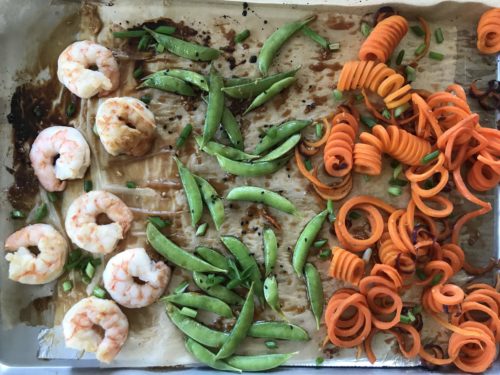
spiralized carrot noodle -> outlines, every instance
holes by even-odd
[[[448,313],[459,311],[459,305],[464,301],[465,295],[463,289],[456,285],[452,284],[440,284],[425,290],[422,296],[422,303],[426,311],[437,313],[445,312]]]
[[[340,280],[349,282],[352,284],[357,285],[364,274],[365,264],[363,260],[357,255],[338,247],[334,247],[332,250],[333,257],[329,269],[329,276]]]
[[[370,272],[370,276],[374,276],[381,277],[389,281],[393,286],[396,290],[400,290],[403,285],[403,281],[401,276],[395,268],[391,266],[383,264],[375,264]]]
[[[354,171],[368,175],[379,175],[382,170],[382,145],[378,138],[370,133],[364,132],[360,134],[360,141],[354,145]]]
[[[363,342],[369,334],[372,328],[372,319],[370,310],[368,308],[366,299],[364,295],[351,289],[339,289],[333,294],[328,303],[325,313],[325,321],[327,328],[328,338],[334,345],[345,348],[352,348],[363,343]]]
[[[372,196],[361,195],[349,199],[341,206],[334,224],[337,237],[343,248],[353,251],[363,251],[377,242],[382,236],[384,228],[384,220],[379,210],[382,210],[390,214],[395,211],[395,208],[381,200]],[[371,230],[371,235],[365,239],[359,239],[353,236],[349,231],[346,224],[347,215],[353,208],[366,214]]]
[[[495,8],[487,11],[482,15],[479,21],[477,28],[477,47],[480,52],[486,54],[492,54],[500,52],[500,8]]]
[[[358,54],[360,60],[376,60],[380,62],[386,62],[394,50],[406,34],[408,31],[408,24],[405,18],[398,15],[393,15],[383,20],[377,24],[368,37],[363,43]]]
[[[353,150],[354,142],[358,129],[358,121],[350,114],[342,112],[333,117],[332,122],[333,126],[325,145],[323,158],[324,158],[325,171],[332,176],[343,177],[351,172],[353,161]]]
[[[373,325],[377,328],[386,330],[391,328],[400,322],[401,313],[403,306],[401,298],[394,290],[386,286],[377,286],[373,286],[365,291],[366,299],[371,312],[372,312],[372,319]]]
[[[416,265],[415,261],[415,257],[411,254],[401,251],[394,243],[389,234],[390,233],[385,232],[382,236],[379,242],[378,253],[380,260],[383,264],[389,265],[398,269],[403,276],[408,276],[412,275],[415,271]]]
[[[384,331],[393,334],[396,338],[401,352],[405,358],[413,358],[417,356],[421,350],[421,341],[419,332],[412,326],[407,324],[399,323],[391,330]],[[372,364],[376,362],[376,358],[372,348],[372,342],[373,336],[382,330],[373,329],[370,334],[367,338],[364,344],[365,351],[368,359]],[[404,333],[409,334],[412,340],[412,344],[408,350],[405,346]]]

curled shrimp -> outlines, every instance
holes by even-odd
[[[76,42],[68,46],[61,54],[58,59],[58,66],[57,75],[60,82],[74,94],[81,98],[89,98],[97,94],[104,96],[117,89],[119,84],[119,70],[117,62],[110,50],[103,46],[88,40]],[[98,70],[92,70],[95,66]]]
[[[65,189],[66,185],[65,180],[82,178],[90,164],[90,149],[85,139],[79,131],[71,127],[61,126],[53,126],[43,130],[39,133],[32,146],[30,152],[30,159],[36,175],[42,186],[48,191],[61,191]]]
[[[64,316],[62,323],[64,337],[67,347],[79,350],[96,353],[96,357],[99,361],[107,363],[111,362],[121,349],[127,338],[128,334],[129,326],[127,318],[115,302],[111,300],[101,299],[92,296],[81,300],[71,307]]]
[[[129,308],[138,308],[150,305],[158,299],[164,291],[170,278],[170,269],[163,261],[155,262],[151,260],[146,252],[143,248],[136,248],[123,251],[114,256],[108,261],[103,274],[103,278],[104,286],[112,298],[119,304]],[[139,278],[140,282],[134,280]]]
[[[114,195],[105,191],[92,191],[82,195],[73,201],[68,209],[65,222],[66,232],[74,244],[81,248],[90,252],[104,254],[112,252],[115,248],[119,240],[123,239],[125,234],[129,230],[133,217],[132,212],[124,202]],[[96,220],[100,214],[106,215],[112,222],[108,224],[99,225]]]
[[[154,115],[146,106],[142,101],[132,97],[118,97],[105,100],[99,107],[96,116],[96,130],[103,145],[107,152],[115,156],[121,154],[136,156],[144,155],[151,148],[156,126]]]
[[[8,237],[5,243],[6,259],[9,263],[9,278],[15,281],[25,284],[44,284],[52,281],[62,274],[68,251],[68,244],[62,235],[50,225],[46,224],[33,224],[25,227],[17,231]],[[36,247],[40,253],[36,255],[28,248]]]

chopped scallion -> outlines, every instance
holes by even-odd
[[[405,54],[405,50],[404,49],[400,51],[397,56],[396,61],[396,65],[401,65],[402,62]]]
[[[429,54],[429,58],[439,61],[442,61],[444,58],[444,54],[439,53],[434,51],[430,51]]]
[[[435,38],[437,43],[440,44],[444,41],[444,38],[443,33],[441,28],[437,28],[435,31]]]
[[[312,170],[313,166],[312,168],[312,164],[310,160],[309,159],[305,159],[304,162],[304,164],[306,168],[308,171]]]
[[[133,189],[137,187],[136,183],[132,181],[127,181],[126,183],[126,187],[130,189]]]
[[[427,44],[423,43],[421,44],[420,44],[417,48],[414,53],[415,55],[416,56],[417,56],[423,53],[426,47],[426,45]]]
[[[411,26],[411,30],[412,30],[414,34],[420,37],[426,36],[425,35],[425,31],[418,25],[413,25],[415,26]]]
[[[436,275],[435,275],[432,280],[431,283],[432,286],[438,285],[441,280],[443,276],[443,275],[444,274],[440,273]]]
[[[315,361],[316,365],[318,366],[324,363],[324,358],[322,357],[317,357]]]
[[[439,149],[434,151],[424,156],[421,161],[422,164],[426,164],[432,161],[438,157],[440,153]]]
[[[181,133],[176,141],[176,148],[178,148],[182,147],[191,133],[193,128],[194,127],[190,124],[187,124],[183,129],[181,132]]]
[[[207,223],[202,223],[197,229],[195,235],[198,236],[204,236],[206,232],[208,225]]]
[[[90,278],[88,279],[92,279],[95,274],[95,268],[92,262],[88,262],[85,268],[85,275],[86,275]]]
[[[316,137],[320,140],[323,134],[323,128],[321,124],[317,123],[315,126]]]
[[[46,217],[48,213],[48,209],[46,203],[41,203],[40,205],[36,207],[34,214],[34,220],[35,222],[39,222]]]
[[[406,78],[408,82],[412,82],[415,81],[416,77],[416,71],[413,67],[409,66],[408,65],[405,69]]]
[[[20,210],[12,210],[10,214],[11,218],[14,219],[22,219],[26,217],[26,215]]]
[[[58,197],[58,195],[54,192],[47,192],[47,196],[49,201],[53,203],[57,201]]]
[[[331,257],[331,251],[330,249],[326,249],[322,251],[317,255],[322,259],[327,259]]]
[[[375,127],[373,126],[377,125],[377,121],[372,117],[371,116],[361,115],[360,118],[361,118],[361,122],[370,128]]]
[[[394,114],[395,118],[399,118],[404,112],[410,108],[410,106],[406,103],[400,106],[395,109]]]
[[[93,184],[91,180],[84,180],[83,187],[84,191],[86,192],[90,192],[93,188]]]
[[[393,179],[398,179],[398,178],[402,171],[403,167],[404,166],[400,163],[394,168],[393,173]]]
[[[343,94],[340,90],[336,89],[334,90],[333,91],[333,97],[335,101],[339,101],[343,100]]]
[[[174,289],[174,294],[179,294],[184,292],[189,287],[189,283],[186,281],[185,281],[180,284]]]
[[[171,223],[167,220],[164,220],[159,217],[153,216],[152,217],[148,217],[148,222],[149,222],[159,229],[162,229]]]
[[[387,190],[390,195],[395,196],[400,196],[402,194],[402,190],[401,187],[397,186],[390,186]]]
[[[391,119],[391,115],[389,110],[387,108],[383,108],[385,109],[382,112],[382,116],[387,119],[389,120]]]
[[[361,25],[360,30],[361,28],[361,32],[364,37],[368,37],[370,34],[372,30],[372,28],[368,23],[364,22],[362,22]]]
[[[235,43],[241,43],[245,40],[250,36],[250,31],[247,29],[243,30],[243,31],[236,35],[234,39]]]
[[[416,272],[416,276],[421,280],[425,280],[427,276],[426,275],[422,269],[417,269]]]
[[[180,312],[181,314],[189,317],[195,319],[197,315],[197,311],[188,307],[182,307],[180,310]]]
[[[340,48],[340,43],[338,42],[333,42],[335,43],[330,43],[328,46],[329,50],[334,51],[338,51]]]
[[[65,280],[62,285],[63,291],[67,293],[71,291],[73,289],[73,285],[72,281],[68,280]]]
[[[104,299],[106,295],[106,291],[102,288],[98,286],[95,286],[93,290],[93,295],[98,298]]]
[[[322,247],[327,243],[327,239],[320,239],[322,240],[318,240],[313,243],[313,247],[317,248],[321,248]]]

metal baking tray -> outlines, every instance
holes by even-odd
[[[37,32],[39,30],[50,31],[52,25],[57,25],[60,20],[80,7],[79,1],[63,0],[48,0],[19,2],[15,0],[4,0],[0,7],[0,37],[0,50],[10,52],[6,55],[0,71],[0,136],[2,140],[3,150],[9,150],[1,155],[3,167],[10,164],[10,129],[5,120],[9,112],[10,96],[16,84],[30,78],[23,75],[19,61],[26,61],[30,47],[40,42],[46,34]],[[68,374],[72,373],[83,374],[93,374],[100,366],[96,360],[77,361],[73,360],[42,360],[38,358],[38,334],[43,327],[35,326],[18,325],[10,329],[2,326],[0,321],[0,373],[5,374]],[[214,373],[214,371],[201,368],[187,369],[175,368],[117,369],[100,369],[105,373],[126,374],[152,373],[167,371],[172,374],[189,373]],[[500,259],[500,187],[495,190],[494,217],[494,253]],[[352,0],[338,1],[318,0],[310,3],[332,6],[338,5],[367,6],[367,11],[384,2],[379,0]],[[364,368],[363,371],[372,374],[380,374],[390,371],[396,373],[419,374],[425,371],[420,368]],[[0,220],[4,229],[10,207],[3,193],[1,193],[0,208]],[[11,176],[2,168],[0,175],[0,186],[4,192],[12,182]],[[401,0],[398,4],[426,6],[440,3],[440,1]],[[299,375],[312,369],[296,367],[286,367],[273,371],[277,373],[291,372]],[[349,375],[359,373],[360,369],[343,367],[342,371]],[[500,364],[498,360],[487,373],[500,373]],[[500,55],[497,59],[497,79],[500,80]],[[314,369],[325,374],[333,370],[329,368]],[[0,272],[5,272],[5,263],[2,258],[0,262]],[[500,126],[500,112],[496,113],[497,126]],[[5,239],[5,232],[2,228],[0,232],[0,239]],[[305,4],[298,0],[284,3]],[[273,0],[255,2],[281,3]],[[494,6],[494,0],[483,2]],[[446,373],[460,373],[455,370],[450,370]],[[474,6],[469,3],[463,6]],[[0,304],[7,302],[0,300]]]

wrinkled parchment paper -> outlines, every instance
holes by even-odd
[[[240,120],[247,150],[253,149],[261,130],[267,125],[294,118],[320,119],[336,109],[330,94],[338,77],[340,64],[355,58],[362,40],[359,25],[362,15],[377,9],[369,7],[308,7],[276,5],[250,5],[247,17],[242,17],[243,5],[217,2],[161,1],[140,3],[124,0],[109,4],[92,2],[82,17],[80,39],[92,39],[113,49],[119,61],[122,80],[117,96],[140,96],[147,93],[153,96],[150,108],[156,116],[158,135],[151,153],[143,158],[118,157],[113,159],[107,155],[92,130],[99,99],[83,100],[80,115],[71,122],[86,136],[93,152],[91,174],[94,187],[116,193],[134,210],[136,219],[129,235],[119,249],[146,245],[144,229],[147,214],[168,213],[173,222],[168,237],[190,252],[199,245],[223,249],[206,209],[202,221],[210,224],[205,237],[195,237],[182,189],[179,184],[171,148],[186,123],[194,124],[195,133],[201,133],[206,107],[202,100],[187,104],[180,96],[153,90],[136,91],[136,83],[131,77],[136,61],[144,58],[142,54],[124,52],[123,41],[111,38],[111,32],[165,16],[195,29],[199,32],[192,40],[200,42],[210,34],[210,46],[221,47],[228,45],[225,35],[248,28],[251,32],[247,50],[238,44],[233,55],[237,65],[232,71],[226,59],[221,58],[214,64],[224,76],[258,76],[257,65],[249,62],[250,56],[257,55],[262,41],[283,23],[315,13],[318,17],[311,27],[332,41],[340,41],[341,49],[325,59],[319,47],[301,34],[297,34],[281,50],[272,67],[273,72],[288,70],[301,64],[297,84],[261,109],[250,113]],[[320,347],[326,333],[324,324],[316,331],[313,316],[309,310],[304,282],[295,276],[290,263],[291,252],[299,233],[307,221],[325,207],[298,172],[293,161],[273,175],[259,178],[228,177],[220,169],[215,158],[198,152],[192,138],[179,153],[182,161],[195,173],[209,180],[223,197],[233,186],[254,185],[282,192],[299,208],[300,216],[290,216],[271,209],[270,213],[281,223],[283,230],[278,232],[279,254],[276,272],[283,309],[292,322],[306,328],[312,339],[308,342],[279,342],[279,352],[300,351],[289,363],[295,365],[312,365],[318,356],[332,357],[324,362],[325,366],[369,366],[366,357],[356,358],[355,350],[340,350],[334,348],[324,355]],[[445,54],[446,58],[441,62],[423,58],[413,87],[439,91],[454,82],[467,84],[476,78],[492,79],[495,71],[494,59],[478,55],[475,46],[475,24],[485,7],[481,5],[447,3],[429,8],[395,7],[414,25],[417,15],[426,17],[432,30],[439,26],[443,29],[445,42],[437,46],[433,38],[431,49]],[[143,309],[123,309],[130,321],[130,337],[111,366],[160,366],[193,365],[196,361],[184,350],[184,337],[169,321],[160,302]],[[231,209],[226,201],[226,220],[219,234],[240,236],[258,261],[262,263],[262,230],[267,223],[259,213],[260,206],[243,203],[233,204]],[[92,353],[85,354],[66,349],[59,324],[66,311],[93,288],[91,284],[87,289],[77,287],[69,296],[56,287],[56,301],[53,308],[55,327],[40,333],[40,358],[95,358]],[[492,252],[493,214],[478,219],[462,239],[468,257],[484,265]],[[386,191],[391,170],[386,159],[385,174],[367,179],[355,174],[352,196],[357,193],[371,194],[399,207],[405,207],[408,196],[391,197]],[[418,364],[418,360],[406,360],[399,355],[395,341],[381,334],[373,340],[378,366],[409,366]],[[177,67],[207,72],[208,65],[188,61],[166,53],[145,61],[148,71]],[[328,260],[321,260],[313,251],[308,259],[320,269],[326,299],[344,284],[327,277]],[[67,207],[81,192],[81,180],[67,185],[61,212],[52,212],[53,224],[60,227]],[[247,339],[241,347],[240,354],[268,352],[262,339]],[[423,336],[424,342],[445,340],[445,336],[426,318]],[[422,40],[409,32],[398,49],[404,48],[408,59]],[[166,292],[171,291],[190,274],[177,269]],[[2,281],[3,297],[19,290],[18,284]],[[330,247],[337,242],[325,225],[318,238],[327,238]],[[420,290],[412,290],[403,300],[417,302]],[[493,114],[481,114],[482,124],[492,126]],[[452,197],[456,206],[465,210],[469,208],[460,197]],[[481,234],[473,246],[467,246],[468,238],[477,232]],[[127,190],[124,182],[134,180],[140,188]],[[277,319],[276,315],[266,310],[258,318]],[[16,317],[16,306],[9,306],[9,316]],[[214,317],[199,314],[205,322],[210,322]],[[458,275],[457,282],[466,282],[466,275]],[[339,30],[339,22],[351,27]],[[197,110],[185,110],[192,104]]]

